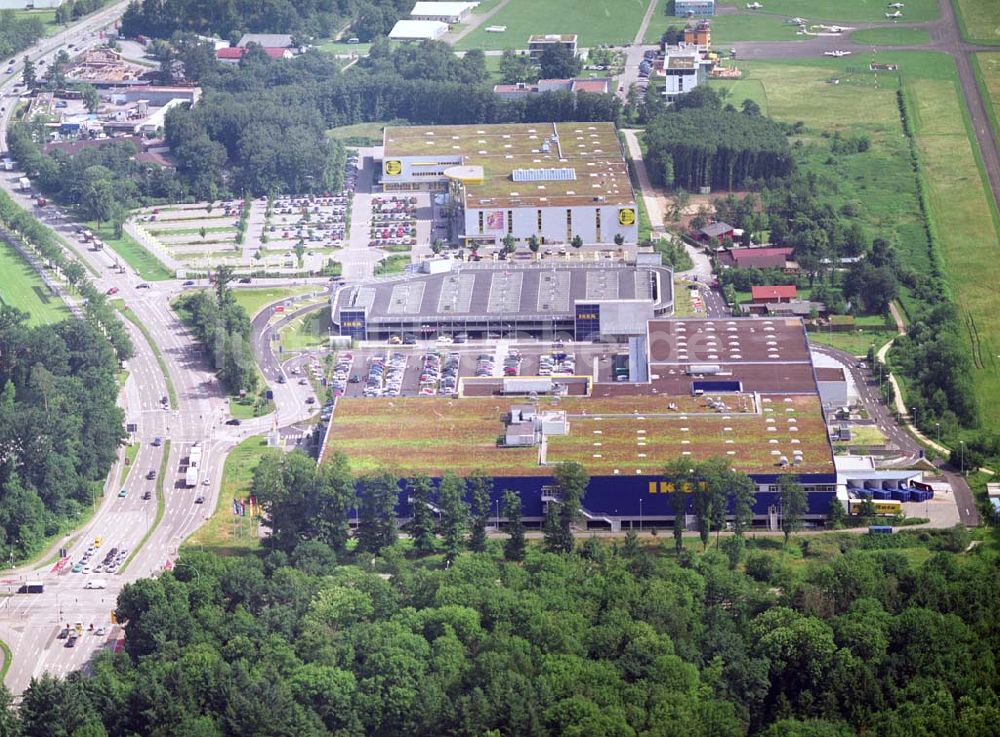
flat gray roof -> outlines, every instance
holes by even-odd
[[[501,319],[572,318],[575,301],[649,300],[652,305],[655,281],[669,285],[669,270],[620,264],[576,264],[560,263],[550,266],[532,264],[470,263],[461,265],[446,273],[413,275],[404,279],[347,288],[339,292],[333,316],[338,323],[341,308],[367,307],[369,323],[417,319],[436,320],[449,317]]]

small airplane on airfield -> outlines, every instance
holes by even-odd
[[[851,55],[852,53],[851,51],[841,50],[824,51],[824,55],[838,58]]]
[[[804,25],[808,22],[806,19],[799,17],[793,17],[795,18],[788,19],[785,23],[796,25]]]
[[[893,3],[889,3],[887,7],[895,9],[900,9],[906,6],[901,2],[895,2]]]
[[[899,10],[894,11],[896,12],[890,13],[884,13],[885,17],[889,19],[900,18],[904,14]]]
[[[746,4],[746,8],[749,9],[760,9],[764,6],[760,3],[755,1]]]

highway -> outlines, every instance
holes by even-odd
[[[110,616],[118,592],[125,583],[160,572],[176,555],[181,542],[201,525],[214,508],[223,464],[228,451],[247,436],[268,432],[277,420],[279,427],[307,418],[312,410],[298,384],[273,385],[279,408],[278,414],[245,421],[238,427],[227,426],[228,403],[200,347],[169,306],[169,302],[182,288],[178,281],[145,283],[130,267],[120,274],[116,256],[108,251],[86,251],[75,236],[75,224],[53,206],[40,211],[23,192],[15,191],[16,175],[7,172],[0,180],[0,187],[70,243],[85,261],[99,273],[94,285],[105,291],[113,288],[146,329],[161,352],[177,394],[177,405],[165,407],[161,399],[167,395],[166,383],[152,346],[135,326],[127,321],[135,347],[122,399],[128,422],[138,426],[132,440],[140,445],[134,464],[123,485],[119,485],[119,465],[109,475],[104,496],[89,522],[53,548],[66,547],[71,560],[56,573],[51,559],[46,565],[9,570],[0,575],[0,594],[9,594],[0,601],[0,637],[15,654],[5,684],[16,695],[25,689],[33,676],[46,672],[61,674],[83,667],[98,648],[109,645],[121,632],[111,627]],[[113,573],[73,573],[71,569],[99,535],[104,541],[88,564],[96,566],[111,547],[135,552],[155,522],[157,481],[146,479],[150,470],[160,471],[167,444],[153,445],[155,438],[171,441],[162,480],[165,513],[160,524],[126,567]],[[31,60],[50,59],[67,43],[82,48],[100,43],[100,30],[115,20],[127,5],[120,1],[26,52]],[[182,473],[192,446],[197,442],[204,446],[202,468],[197,488],[186,489]],[[0,81],[0,95],[3,99],[0,123],[6,129],[13,106],[9,91],[20,83],[21,52],[13,75]],[[74,648],[56,637],[63,625],[80,622],[85,630]],[[44,594],[16,594],[17,587],[26,580],[44,582]],[[86,590],[84,585],[93,578],[106,580],[106,589]],[[86,630],[92,623],[109,631],[101,637]],[[203,504],[194,503],[198,495],[206,496]]]

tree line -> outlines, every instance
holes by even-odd
[[[443,551],[450,561],[464,549],[481,553],[485,548],[487,528],[504,524],[508,538],[503,549],[508,560],[519,560],[524,556],[525,542],[521,500],[517,493],[505,489],[496,495],[492,478],[481,472],[464,479],[446,472],[435,485],[427,476],[401,477],[387,469],[365,474],[353,474],[347,457],[338,452],[317,467],[304,453],[284,454],[276,450],[265,455],[254,470],[251,492],[263,509],[271,533],[270,544],[290,554],[302,542],[313,541],[327,545],[334,556],[348,557],[352,539],[351,524],[357,522],[356,551],[379,554],[397,543],[400,494],[407,500],[410,516],[405,528],[418,555]],[[729,524],[736,540],[726,544],[730,555],[739,555],[745,533],[751,529],[756,485],[748,475],[732,470],[724,459],[714,458],[699,462],[681,458],[667,465],[663,474],[675,484],[673,538],[678,552],[682,550],[688,515],[693,516],[703,546],[708,547],[713,531],[717,537]],[[582,504],[591,479],[581,464],[570,462],[554,466],[551,500],[547,502],[543,531],[544,549],[567,554],[576,550],[574,531],[582,520]],[[785,540],[800,528],[807,506],[805,490],[790,473],[782,476],[779,485]]]
[[[41,38],[45,35],[45,25],[39,17],[33,16],[18,16],[13,9],[5,9],[0,12],[0,56],[5,57],[12,55],[35,44]]]
[[[252,326],[245,310],[236,300],[228,284],[234,278],[230,267],[223,266],[216,271],[214,290],[197,290],[184,294],[177,300],[175,307],[186,323],[191,326],[197,339],[204,345],[210,359],[215,367],[219,381],[232,393],[246,392],[253,393],[257,387],[259,378],[250,343]]]
[[[628,537],[612,541],[593,537],[571,554],[549,552],[531,543],[521,561],[503,561],[498,541],[488,540],[485,552],[409,560],[398,545],[345,565],[317,540],[244,558],[186,553],[170,573],[128,584],[118,598],[116,616],[125,626],[124,651],[96,654],[89,674],[35,678],[17,709],[0,712],[0,734],[27,737],[170,735],[233,737],[246,735],[361,736],[449,734],[458,737],[597,735],[620,737],[850,737],[990,735],[1000,719],[996,657],[1000,649],[1000,578],[992,545],[955,554],[950,531],[916,531],[889,536],[822,536],[802,540],[793,558],[758,538],[735,561],[713,546],[703,553]]]
[[[45,538],[54,534],[68,522],[76,522],[81,514],[101,493],[101,485],[125,436],[123,411],[116,406],[118,361],[113,348],[97,326],[86,320],[71,319],[52,325],[29,326],[27,313],[7,305],[0,305],[0,504],[0,550],[22,557],[38,551]]]

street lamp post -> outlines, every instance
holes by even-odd
[[[639,512],[640,530],[640,534],[643,529],[643,524],[642,503],[642,499],[640,496],[639,503]]]
[[[940,443],[940,424],[939,422],[935,422],[936,434],[937,438],[937,442]]]
[[[960,443],[961,473],[964,477],[964,448],[965,444],[963,439],[958,442]]]
[[[917,408],[915,407],[911,407],[911,415],[913,419],[913,423],[916,428],[917,422]]]

